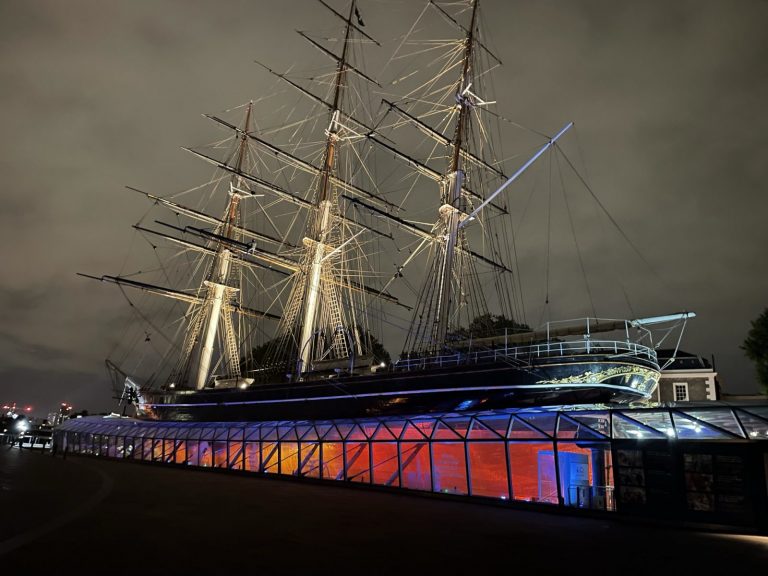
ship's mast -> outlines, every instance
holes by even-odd
[[[329,248],[327,241],[333,222],[332,210],[334,203],[330,193],[330,181],[335,165],[337,144],[339,140],[339,116],[347,69],[347,55],[356,1],[352,0],[346,22],[344,42],[335,76],[333,104],[330,123],[327,133],[325,156],[319,189],[316,200],[316,211],[315,218],[311,231],[311,237],[304,237],[304,243],[312,255],[306,281],[304,299],[304,307],[299,344],[299,364],[297,372],[299,375],[310,369],[313,350],[312,343],[316,330],[319,302],[323,290],[321,285],[324,280],[331,280],[323,278],[324,265]],[[346,350],[346,335],[334,333],[333,339],[340,337],[339,345]],[[332,309],[338,309],[338,301],[329,303]],[[332,299],[336,298],[335,292],[325,291]],[[344,330],[344,326],[335,326],[334,330]]]
[[[459,224],[466,215],[462,209],[462,189],[465,176],[462,163],[462,156],[463,137],[468,120],[471,102],[467,95],[471,82],[474,35],[478,1],[474,0],[471,21],[465,42],[465,50],[461,76],[457,84],[456,99],[459,112],[455,128],[453,143],[453,150],[449,172],[443,183],[443,205],[438,209],[445,228],[444,232],[445,246],[439,276],[439,283],[437,290],[436,326],[432,336],[433,343],[440,349],[445,341],[452,309],[454,296],[453,291],[454,258],[461,231]]]
[[[195,382],[195,388],[199,390],[205,387],[209,376],[214,347],[220,322],[223,326],[224,332],[225,351],[229,375],[236,378],[240,376],[238,347],[232,323],[232,312],[227,300],[239,289],[229,285],[232,253],[225,242],[221,241],[218,245],[209,277],[204,281],[207,291],[202,307],[203,312],[208,311],[201,340],[200,354]],[[221,236],[225,239],[232,239],[233,233],[237,226],[242,185],[241,178],[234,174],[230,184],[229,197]],[[236,166],[238,171],[242,171],[248,145],[247,134],[249,130],[252,108],[252,103],[248,103],[244,128],[240,137],[237,151]],[[193,344],[194,334],[189,334],[187,344]]]
[[[423,95],[424,87],[417,87],[408,95],[404,105],[390,104],[390,108],[404,122],[422,132],[437,145],[444,144],[448,147],[449,161],[447,171],[439,177],[441,200],[426,276],[420,291],[403,351],[404,355],[442,354],[445,349],[460,346],[469,332],[479,337],[492,330],[497,321],[514,322],[514,287],[509,282],[512,271],[504,262],[504,251],[509,258],[511,245],[506,234],[499,235],[501,223],[495,216],[508,214],[505,203],[497,204],[497,197],[519,177],[570,128],[570,123],[545,144],[510,177],[506,176],[493,152],[493,137],[478,111],[496,102],[482,100],[474,83],[481,81],[491,69],[481,64],[486,56],[501,63],[481,41],[479,29],[479,0],[461,1],[461,15],[471,9],[469,26],[465,27],[436,2],[430,4],[464,33],[440,62],[440,71],[427,86],[428,96]],[[424,110],[441,79],[456,69],[460,70],[458,80],[449,82],[438,103]],[[453,125],[453,138],[423,119],[433,117],[444,106],[447,113],[442,125]],[[473,236],[483,238],[483,255],[470,251],[468,230],[473,221],[481,224]],[[494,287],[501,315],[491,314],[485,294]],[[482,280],[476,266],[479,262],[492,267],[492,286]],[[491,209],[493,216],[479,220],[479,213]],[[430,176],[429,172],[410,161],[420,174]],[[429,159],[437,160],[436,146]],[[504,181],[499,187],[497,177]],[[468,148],[480,147],[473,152]]]

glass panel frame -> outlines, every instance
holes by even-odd
[[[432,455],[432,490],[439,493],[465,495],[469,495],[467,469],[466,447],[464,441],[433,441],[431,445]]]
[[[317,441],[312,441],[308,442],[299,442],[300,461],[300,465],[297,472],[299,476],[305,476],[315,478],[320,478],[321,463],[320,458],[320,443]]]
[[[372,466],[372,483],[378,485],[400,487],[400,471],[398,442],[394,441],[375,441],[370,443]]]
[[[345,479],[349,481],[367,483],[371,483],[371,475],[370,452],[369,442],[365,441],[361,442],[353,441],[345,442]]]
[[[400,469],[401,487],[415,490],[426,491],[432,491],[431,464],[429,445],[428,441],[406,441],[400,441]]]
[[[339,480],[343,479],[344,471],[344,447],[342,442],[321,442],[321,459],[322,463],[321,472],[321,478],[332,480]]]
[[[500,439],[496,441],[467,441],[467,447],[470,495],[475,496],[482,496],[509,500],[509,485],[506,449],[504,441]]]

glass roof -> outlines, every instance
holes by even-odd
[[[197,422],[143,421],[134,419],[96,416],[67,420],[58,429],[73,432],[133,437],[193,439],[211,439],[244,438],[250,441],[318,441],[364,441],[369,438],[374,441],[411,440],[462,440],[483,441],[556,439],[560,440],[655,439],[768,441],[768,405],[734,405],[718,402],[707,403],[678,403],[663,407],[641,408],[608,407],[604,406],[509,409],[492,411],[348,419],[331,421],[229,422]]]

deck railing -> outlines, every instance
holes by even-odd
[[[436,355],[397,360],[393,369],[406,371],[493,362],[506,362],[517,365],[525,365],[537,358],[552,358],[582,355],[607,355],[617,358],[637,358],[657,363],[656,350],[634,342],[611,340],[596,340],[588,338],[580,340],[541,343],[523,346],[506,346],[440,355]]]

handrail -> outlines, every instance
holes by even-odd
[[[450,354],[401,359],[394,363],[394,369],[407,371],[418,369],[447,367],[488,362],[507,362],[517,365],[525,366],[532,358],[555,358],[585,354],[609,354],[614,357],[641,358],[657,363],[656,351],[649,347],[632,342],[611,340],[596,340],[587,338],[582,340],[544,343],[522,346],[507,346],[468,352],[458,352]]]

